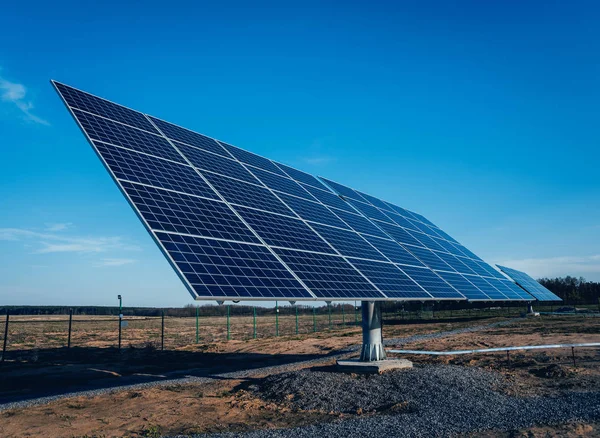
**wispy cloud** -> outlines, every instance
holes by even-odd
[[[75,236],[71,235],[59,234],[47,231],[41,232],[29,229],[13,228],[0,228],[0,240],[11,241],[23,241],[25,247],[33,247],[32,253],[40,254],[72,252],[77,253],[100,253],[115,250],[139,250],[139,247],[132,245],[126,243],[122,237]]]
[[[9,81],[0,76],[0,100],[3,102],[14,105],[23,115],[24,119],[28,121],[44,125],[50,125],[49,122],[39,117],[32,113],[34,105],[30,98],[27,97],[27,88],[22,84]]]
[[[523,271],[535,278],[546,277],[552,277],[570,275],[574,276],[590,274],[600,274],[600,254],[596,255],[584,256],[570,256],[542,258],[513,259],[498,261],[495,263]]]
[[[121,266],[134,263],[137,261],[135,259],[121,258],[104,258],[94,265],[94,266],[99,267],[112,267]]]
[[[71,227],[73,224],[69,222],[70,223],[50,223],[46,224],[45,223],[46,227],[45,231],[52,232],[64,231],[65,230]]]

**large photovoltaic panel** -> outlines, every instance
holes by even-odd
[[[539,301],[562,301],[562,299],[543,286],[532,277],[521,271],[499,265],[497,265],[499,269],[515,281],[516,283]]]
[[[283,299],[368,300],[451,299],[492,300],[523,299],[518,292],[526,293],[422,216],[332,181],[320,179],[307,173],[182,127],[122,106],[57,82],[52,82],[103,163],[165,255],[194,297],[198,299]]]

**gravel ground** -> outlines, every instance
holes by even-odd
[[[195,377],[191,376],[179,377],[143,382],[90,390],[71,392],[21,401],[0,404],[0,412],[7,410],[39,405],[66,398],[82,396],[91,397],[105,394],[109,394],[125,390],[139,390],[164,385],[200,383],[210,382],[214,378],[209,377]],[[350,357],[361,348],[359,344],[340,350],[337,354],[325,356],[321,358],[288,364],[214,375],[215,379],[226,378],[238,379],[271,374],[283,373],[330,362],[337,359],[344,359]],[[509,324],[518,319],[513,319],[504,321],[443,332],[411,336],[406,338],[397,338],[385,340],[385,345],[397,345],[421,340],[447,337],[462,333],[478,331]]]
[[[511,387],[501,374],[476,368],[469,368],[447,365],[427,365],[376,376],[354,377],[350,375],[306,370],[268,377],[257,382],[253,390],[268,400],[286,403],[296,409],[315,409],[327,412],[357,412],[361,407],[364,413],[375,410],[382,415],[371,415],[293,429],[265,430],[241,434],[227,434],[209,435],[214,438],[238,437],[253,438],[280,437],[374,437],[391,436],[414,437],[447,437],[462,433],[493,429],[509,430],[541,424],[551,425],[574,421],[597,421],[600,417],[600,392],[568,392],[556,397],[517,397],[506,395],[502,390]]]

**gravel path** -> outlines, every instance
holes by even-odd
[[[137,390],[166,385],[210,382],[216,378],[231,378],[236,379],[283,373],[330,362],[337,359],[342,359],[350,357],[361,348],[359,344],[340,350],[337,354],[321,357],[316,359],[274,366],[214,375],[213,377],[199,377],[189,376],[181,377],[182,371],[177,372],[178,377],[138,383],[128,384],[106,388],[71,392],[21,401],[0,404],[0,412],[11,409],[24,408],[37,405],[46,404],[60,399],[83,396],[92,397],[105,394],[109,394],[125,390]],[[398,345],[428,339],[432,339],[452,336],[462,333],[473,332],[510,324],[517,319],[512,319],[504,321],[442,332],[412,336],[405,338],[397,338],[384,340],[386,345]]]
[[[556,397],[516,397],[507,395],[501,390],[511,387],[501,374],[476,368],[469,368],[447,365],[427,365],[407,370],[398,371],[376,376],[355,377],[345,374],[311,371],[307,370],[268,377],[259,381],[252,390],[269,400],[287,403],[296,409],[315,409],[327,412],[364,412],[376,410],[379,414],[292,429],[264,430],[241,434],[227,434],[209,435],[213,438],[244,437],[249,438],[286,437],[374,437],[391,436],[414,437],[447,437],[462,433],[493,429],[508,430],[542,424],[557,424],[572,421],[600,421],[600,392],[569,392]]]

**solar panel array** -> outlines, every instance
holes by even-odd
[[[539,301],[562,301],[562,299],[543,286],[537,281],[525,273],[521,271],[498,265],[497,265],[499,269],[511,278],[520,286]]]
[[[229,299],[412,300],[531,300],[530,296],[422,216],[379,199],[328,180],[324,182],[309,174],[225,143],[97,97],[60,83],[52,82],[109,172],[195,299]]]

